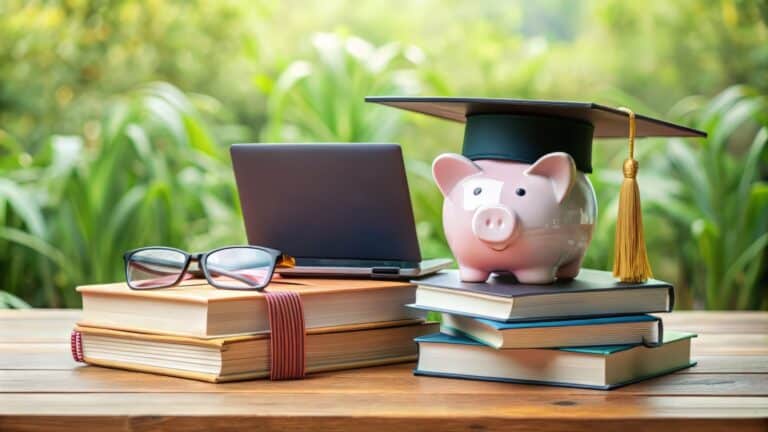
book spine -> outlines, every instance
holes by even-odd
[[[672,312],[674,308],[675,298],[675,293],[674,288],[671,284],[669,287],[669,295],[668,293],[669,301],[669,305],[668,310],[664,311],[667,312]]]
[[[663,334],[664,329],[663,325],[663,321],[657,317],[653,317],[656,319],[657,329],[657,337],[656,341],[648,341],[643,338],[643,345],[647,347],[652,348],[657,347],[663,344],[664,339]]]

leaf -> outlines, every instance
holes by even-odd
[[[691,228],[693,236],[697,241],[699,250],[703,260],[707,273],[705,290],[707,307],[712,308],[719,308],[720,303],[720,290],[726,290],[730,287],[719,286],[718,282],[721,278],[722,272],[721,263],[718,257],[718,250],[717,241],[719,237],[718,227],[709,220],[699,219],[693,222]]]
[[[148,135],[142,126],[135,123],[129,123],[125,129],[125,134],[129,139],[137,154],[142,158],[149,159],[152,155],[151,144]]]
[[[220,157],[221,153],[208,134],[200,120],[190,115],[183,115],[182,117],[189,140],[190,146],[194,149],[213,157]]]
[[[0,290],[0,309],[5,307],[9,307],[15,309],[27,309],[31,307],[30,305],[19,298],[7,292]]]
[[[709,103],[705,109],[699,116],[700,120],[699,123],[706,129],[710,129],[715,120],[725,112],[729,110],[731,106],[741,99],[754,93],[746,87],[742,85],[734,85],[721,92]]]
[[[70,136],[54,135],[51,139],[52,154],[53,152],[52,162],[47,169],[54,177],[59,177],[67,174],[76,167],[83,157],[83,139],[78,136]]]
[[[146,192],[146,187],[138,184],[121,197],[111,214],[104,228],[104,232],[101,238],[108,241],[114,241],[117,237],[120,231],[127,231],[129,226],[132,225],[131,216],[134,215]],[[105,249],[112,245],[106,244]]]
[[[751,186],[747,199],[744,215],[741,223],[754,231],[746,233],[753,238],[768,230],[768,183],[764,182],[754,182]]]
[[[38,237],[45,237],[46,232],[45,225],[41,210],[37,202],[35,202],[34,197],[31,193],[12,181],[7,179],[0,178],[0,198],[3,198],[11,207],[24,223],[29,232]]]
[[[738,188],[738,194],[743,200],[747,197],[751,183],[757,179],[759,174],[758,169],[768,143],[768,128],[762,126],[756,135],[749,149],[741,170],[741,179]]]
[[[186,132],[181,114],[166,100],[162,98],[153,96],[149,96],[143,100],[143,106],[147,111],[164,129],[168,131],[173,138],[173,142],[180,147],[188,147],[188,141]]]
[[[710,141],[716,146],[720,147],[726,145],[729,137],[750,118],[752,118],[765,107],[761,100],[756,98],[754,99],[743,99],[738,101],[728,110],[724,113],[714,129]],[[719,148],[715,151],[721,151]]]
[[[167,82],[152,82],[141,87],[138,92],[139,96],[146,99],[160,99],[169,106],[170,110],[179,113],[190,114],[194,112],[194,108],[186,95],[177,87]]]
[[[761,259],[768,245],[768,233],[765,233],[754,240],[732,263],[728,268],[723,278],[723,283],[726,287],[734,284],[736,276],[740,273],[744,271],[747,266],[757,259]]]
[[[66,273],[71,273],[68,267],[69,263],[67,258],[57,249],[40,238],[36,237],[18,229],[9,227],[0,227],[0,238],[4,239],[10,242],[15,243],[33,250],[42,256],[49,259],[55,263],[60,269]]]

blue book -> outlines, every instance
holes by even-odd
[[[419,359],[415,374],[419,375],[521,383],[539,384],[607,390],[669,373],[696,365],[690,359],[690,341],[696,334],[667,331],[662,342],[657,348],[636,344],[549,349],[518,349],[498,350],[465,337],[437,333],[416,338],[419,348]]]
[[[456,270],[443,271],[435,275],[413,281],[417,286],[415,302],[411,306],[416,308],[501,321],[529,321],[640,314],[671,311],[674,303],[674,289],[669,283],[653,279],[640,283],[623,283],[616,281],[611,272],[583,269],[575,279],[559,280],[552,284],[542,285],[521,284],[508,277],[496,276],[483,283],[469,283],[461,281]]]
[[[646,314],[595,318],[524,322],[503,322],[479,318],[443,313],[442,328],[443,333],[462,335],[497,349],[525,348],[576,347],[584,346],[607,345],[642,344],[649,346],[656,346],[662,341],[663,327],[661,319]]]

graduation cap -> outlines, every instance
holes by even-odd
[[[639,164],[634,158],[634,137],[707,137],[705,132],[634,113],[626,108],[614,108],[594,103],[483,98],[424,97],[372,96],[365,101],[381,104],[466,124],[462,152],[470,160],[491,159],[533,163],[543,155],[553,152],[565,152],[572,156],[577,169],[585,173],[592,172],[591,156],[593,138],[629,138],[629,156],[623,164],[624,180],[620,192],[613,274],[624,282],[637,282],[645,280],[652,276],[644,241],[639,193],[635,178]]]

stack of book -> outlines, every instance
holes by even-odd
[[[270,361],[269,325],[265,295],[260,292],[215,289],[202,281],[189,280],[174,288],[140,291],[131,290],[123,283],[77,287],[83,298],[83,315],[75,330],[79,333],[79,356],[89,364],[217,382],[269,377]],[[306,330],[304,342],[306,373],[385,364],[416,360],[416,348],[414,338],[438,331],[437,324],[424,322],[421,313],[403,306],[414,301],[415,285],[390,281],[314,279],[294,279],[274,282],[266,289],[276,291],[296,291],[302,296]]]
[[[637,284],[617,283],[609,272],[582,270],[578,278],[549,285],[524,285],[496,276],[486,283],[462,283],[457,271],[447,271],[419,281],[414,308],[442,312],[441,333],[418,337],[419,356],[416,374],[421,375],[605,389],[609,389],[679,370],[693,365],[690,356],[690,341],[694,334],[664,331],[661,319],[646,313],[672,311],[675,291],[671,285],[657,280]]]

